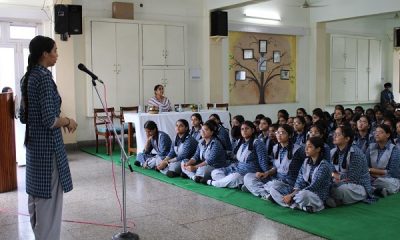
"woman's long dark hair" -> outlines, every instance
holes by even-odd
[[[292,159],[293,155],[293,146],[294,146],[292,141],[293,131],[294,131],[292,127],[291,126],[287,124],[282,124],[284,125],[280,125],[278,129],[281,128],[282,128],[287,132],[288,136],[288,143],[287,147],[288,151],[287,156],[288,159]],[[275,154],[274,158],[277,159],[278,159],[279,155],[279,152],[282,147],[280,143],[278,143],[278,148]]]
[[[180,122],[185,126],[186,130],[186,131],[182,137],[183,138],[179,138],[178,133],[176,136],[174,145],[177,146],[178,146],[178,139],[182,139],[182,142],[183,144],[186,138],[189,134],[190,130],[188,121],[184,119],[180,119],[176,121],[179,122]]]
[[[241,125],[241,126],[245,125],[253,129],[253,133],[249,140],[249,143],[248,150],[252,151],[254,148],[254,141],[256,137],[256,128],[252,121],[245,120]],[[242,137],[241,137],[239,142],[235,148],[233,152],[236,154],[239,148],[245,141],[246,140]]]
[[[30,41],[29,48],[28,65],[25,73],[21,80],[22,107],[23,109],[23,118],[27,125],[25,133],[25,139],[24,144],[26,145],[28,141],[29,132],[28,121],[28,108],[29,104],[28,95],[28,85],[29,77],[34,66],[38,65],[41,58],[44,52],[50,53],[54,47],[55,43],[53,39],[43,36],[39,35],[35,37]]]
[[[348,142],[346,147],[344,150],[344,155],[342,164],[342,168],[346,169],[347,167],[347,156],[350,149],[352,145],[354,138],[354,133],[352,129],[349,125],[342,125],[344,126],[340,126],[336,129],[340,129],[344,138],[349,137],[349,142]],[[339,150],[337,147],[337,149],[333,155],[332,160],[334,165],[337,165],[339,162]]]
[[[320,148],[320,151],[316,162],[315,165],[319,165],[322,160],[323,160],[324,154],[324,142],[322,138],[318,137],[312,137],[307,140],[316,148]],[[308,157],[308,161],[307,163],[312,165],[313,163],[313,162],[311,158],[312,157]]]
[[[152,130],[156,130],[156,136],[159,136],[158,135],[159,133],[157,125],[154,121],[149,120],[145,122],[144,127],[145,129]],[[158,144],[158,137],[157,137],[155,139],[157,146]]]

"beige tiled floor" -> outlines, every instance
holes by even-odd
[[[258,214],[179,188],[136,173],[131,173],[127,171],[127,210],[128,226],[136,226],[128,230],[138,234],[141,239],[186,239],[190,240],[203,239],[256,240],[269,239],[320,239],[320,238],[299,230],[271,221]],[[64,195],[64,206],[63,219],[67,220],[91,222],[95,223],[120,225],[120,212],[114,189],[111,163],[81,152],[70,152],[69,156],[74,185],[74,190]],[[18,167],[18,181],[19,187],[17,191],[0,194],[0,209],[7,212],[0,212],[0,239],[15,240],[29,240],[34,239],[28,217],[23,215],[18,215],[14,212],[27,213],[27,198],[24,181],[25,167]],[[121,231],[121,228],[109,227],[76,223],[62,222],[62,240],[69,240],[82,239],[89,240],[110,239],[115,234]],[[115,175],[117,182],[116,187],[121,196],[121,172],[120,167],[116,166]]]

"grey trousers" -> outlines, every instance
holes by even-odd
[[[366,199],[367,195],[365,188],[363,186],[351,183],[347,183],[341,185],[337,187],[332,187],[331,192],[332,197],[335,199],[340,200],[345,204],[352,204],[363,200]]]
[[[400,187],[400,180],[396,178],[392,178],[388,177],[386,178],[378,178],[373,181],[372,186],[376,188],[386,188],[389,194],[393,194],[398,192]]]
[[[53,165],[52,180],[51,184],[52,190],[52,197],[48,199],[39,198],[29,195],[28,200],[28,210],[29,210],[31,226],[35,236],[35,240],[59,240],[60,238],[62,215],[63,195],[63,191],[61,186],[59,182],[59,175],[55,158],[54,157]]]

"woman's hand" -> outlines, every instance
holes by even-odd
[[[68,130],[68,133],[72,133],[76,130],[78,125],[74,119],[70,118],[63,118],[63,122],[65,122],[62,127],[63,127],[64,132],[66,133]]]
[[[156,168],[159,170],[161,170],[165,169],[168,165],[168,161],[167,160],[163,160]]]
[[[294,196],[293,194],[289,194],[284,196],[283,195],[283,199],[282,197],[283,202],[289,205],[291,204],[293,200],[293,196]]]
[[[197,167],[193,165],[189,165],[191,166],[187,166],[185,169],[188,171],[193,172],[197,170]]]

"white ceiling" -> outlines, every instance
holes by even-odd
[[[18,5],[23,6],[27,6],[42,7],[44,3],[47,5],[51,4],[52,2],[52,0],[0,0],[0,4]]]

